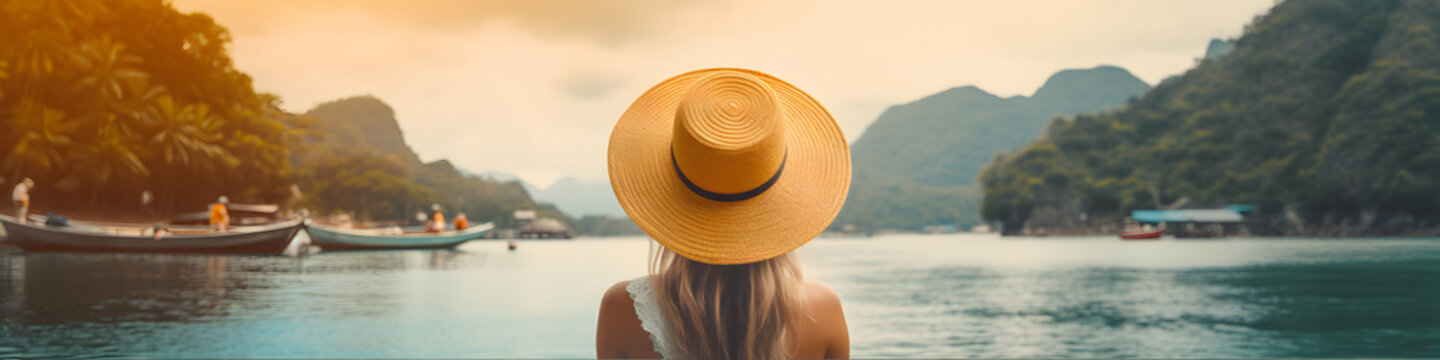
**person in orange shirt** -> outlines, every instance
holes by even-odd
[[[210,224],[213,230],[220,232],[228,231],[228,226],[231,220],[227,210],[228,197],[224,196],[220,196],[217,203],[212,205],[210,213]]]
[[[432,204],[431,210],[432,209],[433,213],[429,222],[427,222],[425,229],[426,232],[440,232],[444,230],[445,226],[445,219],[439,204]]]
[[[468,228],[468,219],[464,212],[458,212],[456,216],[454,224],[455,230],[464,230]]]

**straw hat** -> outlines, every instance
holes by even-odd
[[[837,215],[848,193],[851,171],[848,144],[837,124],[823,106],[800,89],[765,73],[750,70],[721,68],[693,71],[662,81],[640,96],[620,118],[610,138],[607,164],[613,189],[624,210],[639,227],[665,247],[692,260],[716,265],[742,264],[764,260],[790,252],[819,235]]]

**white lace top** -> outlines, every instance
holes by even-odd
[[[635,312],[641,323],[643,329],[647,332],[656,352],[666,359],[674,359],[678,357],[672,352],[667,336],[668,330],[662,314],[658,306],[657,300],[649,275],[639,277],[631,281],[626,287],[628,293],[634,304]]]

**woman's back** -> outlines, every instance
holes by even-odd
[[[665,332],[666,326],[659,310],[653,287],[649,282],[653,279],[647,276],[615,284],[606,292],[602,301],[597,338],[597,357],[602,358],[675,358],[674,349],[661,354],[661,350],[666,350],[664,343],[673,341],[672,335]],[[793,324],[796,341],[791,342],[789,351],[799,358],[849,358],[848,329],[838,295],[829,286],[816,282],[805,282],[802,312],[799,323]]]

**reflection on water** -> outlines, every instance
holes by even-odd
[[[992,240],[978,238],[937,241],[930,238],[903,238],[863,245],[877,259],[903,258],[905,265],[883,261],[845,265],[844,253],[861,249],[837,246],[815,247],[807,255],[846,298],[856,353],[873,356],[978,357],[1204,357],[1440,357],[1440,256],[1440,240],[1256,240],[1126,243],[1107,238],[1087,240],[1065,239]]]
[[[1440,357],[1440,256],[1440,241],[1420,239],[1169,241],[1126,244],[1112,239],[1007,239],[957,236],[815,241],[800,251],[808,277],[832,284],[844,299],[856,357],[1328,357],[1333,356]],[[0,357],[109,356],[208,357],[592,357],[596,311],[600,295],[611,283],[643,274],[649,243],[640,238],[521,243],[518,251],[508,252],[501,242],[473,242],[457,250],[337,252],[298,257],[48,254],[0,250]]]
[[[325,252],[304,257],[25,253],[10,249],[0,253],[0,357],[109,356],[210,357],[490,357],[555,354],[579,356],[593,352],[594,313],[600,295],[614,280],[642,274],[648,243],[633,239],[629,241],[523,242],[519,252],[509,252],[498,242],[471,243],[458,250],[419,251]]]

